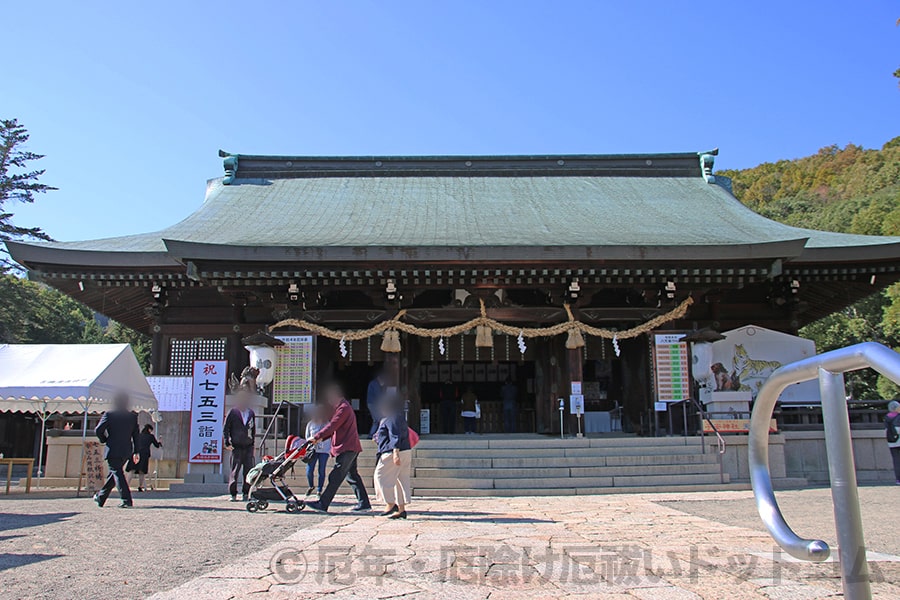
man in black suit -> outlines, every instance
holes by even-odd
[[[235,407],[231,409],[226,417],[223,429],[223,435],[225,448],[231,450],[231,470],[229,482],[229,490],[232,501],[237,501],[237,482],[242,480],[242,495],[243,501],[247,502],[250,486],[245,479],[247,474],[255,465],[254,451],[255,437],[255,413],[250,407],[252,395],[248,391],[242,390],[236,394]],[[239,477],[242,471],[243,478]]]
[[[102,443],[106,445],[104,456],[108,464],[109,473],[103,488],[92,497],[99,507],[103,507],[114,486],[118,489],[122,501],[119,507],[130,508],[133,504],[131,492],[123,468],[130,458],[138,463],[139,457],[139,430],[137,414],[128,410],[129,401],[127,395],[120,393],[113,399],[113,410],[104,413],[94,432]]]

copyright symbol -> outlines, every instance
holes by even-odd
[[[274,579],[279,583],[284,584],[293,584],[298,583],[305,577],[308,567],[307,561],[302,551],[294,548],[286,548],[276,552],[270,561],[270,569],[273,574]]]

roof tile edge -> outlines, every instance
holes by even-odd
[[[229,185],[236,179],[323,177],[335,176],[354,177],[454,176],[459,177],[549,176],[578,176],[699,177],[704,176],[704,166],[697,156],[706,157],[713,153],[670,153],[648,154],[582,155],[462,156],[345,156],[341,157],[273,156],[233,154],[219,150],[225,171],[224,184]]]

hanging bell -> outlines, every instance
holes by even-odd
[[[585,342],[582,333],[578,328],[573,328],[568,330],[568,336],[565,345],[567,349],[575,349],[580,348],[585,346]]]
[[[383,340],[381,346],[382,352],[397,353],[401,352],[399,332],[392,329],[385,332],[383,336]]]
[[[482,348],[493,348],[493,335],[492,330],[489,326],[483,325],[478,325],[476,329],[476,333],[475,346]]]

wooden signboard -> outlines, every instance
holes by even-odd
[[[96,492],[103,486],[106,474],[105,462],[103,458],[103,449],[101,443],[97,441],[86,441],[84,444],[84,449],[79,487],[79,492],[83,489],[92,493]]]

